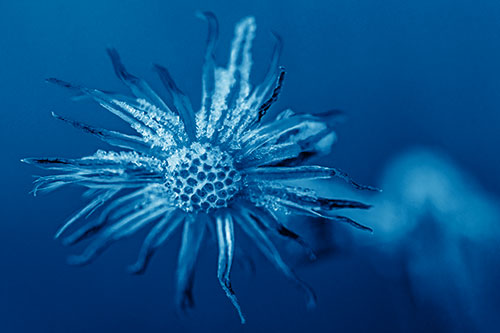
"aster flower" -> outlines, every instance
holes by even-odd
[[[200,16],[208,22],[209,30],[202,77],[201,107],[196,113],[189,99],[174,82],[167,69],[158,65],[153,66],[166,89],[166,97],[161,97],[144,81],[128,72],[114,48],[108,50],[116,75],[133,93],[129,96],[78,86],[56,79],[47,80],[69,89],[79,97],[90,98],[129,124],[136,133],[132,135],[91,126],[54,114],[56,118],[99,138],[110,145],[125,150],[117,151],[98,151],[93,155],[75,159],[59,158],[28,158],[23,161],[58,173],[41,177],[35,181],[34,193],[50,191],[65,185],[78,185],[87,189],[83,196],[89,199],[88,204],[68,219],[56,234],[68,246],[84,240],[90,241],[82,254],[69,257],[71,264],[88,264],[111,244],[144,228],[150,227],[136,262],[128,268],[134,273],[142,273],[156,249],[166,242],[177,229],[183,229],[176,276],[178,305],[184,309],[193,305],[192,288],[195,262],[206,233],[213,233],[218,243],[218,261],[217,276],[223,290],[245,322],[230,281],[230,272],[237,245],[234,241],[235,232],[245,234],[274,266],[303,290],[311,307],[316,300],[310,288],[298,279],[282,259],[272,240],[275,235],[300,244],[309,251],[303,239],[289,228],[280,215],[304,215],[347,223],[364,230],[370,229],[338,213],[339,208],[369,208],[361,202],[320,197],[313,190],[292,185],[288,181],[339,177],[359,189],[373,189],[356,183],[336,168],[305,164],[313,156],[328,154],[336,137],[329,124],[338,113],[334,111],[318,114],[299,114],[286,110],[272,117],[267,112],[279,96],[286,71],[278,65],[282,42],[278,36],[268,71],[262,83],[252,88],[250,80],[252,61],[250,50],[256,27],[253,17],[242,19],[236,26],[227,67],[217,67],[214,52],[219,26],[213,13],[204,13]]]

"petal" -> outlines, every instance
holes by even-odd
[[[137,261],[133,265],[129,266],[129,272],[136,274],[140,274],[144,272],[152,256],[158,247],[165,243],[166,241],[185,219],[185,214],[178,210],[173,209],[164,216],[151,230],[146,237],[141,248]]]
[[[191,215],[188,215],[185,221],[183,231],[181,248],[179,253],[177,270],[176,275],[176,283],[177,287],[176,296],[177,305],[182,310],[186,310],[194,305],[192,294],[192,290],[194,281],[194,267],[196,262],[206,226],[205,220],[201,218],[196,218]]]
[[[249,180],[295,180],[318,179],[328,179],[337,177],[342,179],[356,188],[362,190],[381,191],[373,187],[359,184],[351,179],[345,172],[335,168],[311,165],[313,166],[280,167],[268,167],[250,168],[245,170],[245,173]]]
[[[220,284],[233,305],[236,309],[240,317],[242,324],[245,323],[245,319],[242,313],[234,292],[231,286],[230,275],[234,252],[234,241],[233,220],[229,214],[224,214],[226,215],[216,217],[216,221],[217,235],[219,247],[218,264],[217,276]]]
[[[246,234],[253,240],[255,244],[266,258],[280,271],[290,280],[296,284],[305,294],[308,307],[314,307],[316,303],[316,298],[312,290],[294,274],[292,270],[285,264],[276,248],[256,222],[251,216],[250,212],[245,209],[238,211],[233,211],[233,215],[238,217],[236,220],[239,225]]]

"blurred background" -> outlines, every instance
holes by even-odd
[[[173,1],[157,0],[55,1],[1,0],[0,5],[0,136],[1,147],[0,198],[0,332],[206,332],[210,331],[275,332],[422,332],[498,332],[500,328],[499,202],[500,190],[500,154],[500,2],[492,0],[355,1],[351,0],[295,1]],[[331,155],[317,162],[346,170],[357,181],[384,189],[380,194],[354,192],[335,181],[322,191],[329,196],[362,200],[375,205],[370,211],[353,212],[350,216],[374,229],[372,234],[320,221],[297,221],[297,229],[302,230],[320,255],[316,262],[307,262],[295,248],[284,246],[288,261],[318,295],[318,308],[307,312],[301,294],[261,257],[255,255],[255,274],[235,266],[232,283],[249,322],[243,327],[216,280],[216,252],[208,243],[199,260],[195,288],[196,309],[185,318],[177,316],[173,302],[174,273],[179,239],[174,239],[156,255],[147,273],[140,277],[127,275],[124,267],[134,261],[144,233],[116,244],[94,263],[83,268],[66,265],[65,256],[82,248],[65,249],[52,236],[67,216],[82,205],[81,191],[71,188],[35,198],[30,193],[34,175],[44,172],[18,162],[24,156],[78,157],[106,147],[96,139],[52,119],[51,111],[93,124],[120,129],[126,126],[91,102],[74,103],[67,92],[44,82],[44,78],[55,77],[82,85],[117,91],[126,91],[114,74],[104,49],[109,45],[118,49],[129,70],[159,87],[159,82],[151,71],[151,63],[164,64],[191,98],[199,107],[202,62],[207,26],[193,14],[200,9],[215,12],[221,27],[217,54],[219,64],[225,64],[234,24],[245,15],[255,15],[258,27],[254,48],[254,79],[263,78],[272,49],[271,31],[280,34],[286,43],[282,59],[288,75],[276,110],[289,107],[298,112],[319,112],[334,108],[344,110],[347,119],[338,127],[339,140]]]

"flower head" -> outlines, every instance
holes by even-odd
[[[192,286],[195,261],[206,231],[215,232],[218,244],[218,278],[223,289],[244,320],[230,282],[230,272],[235,250],[234,233],[240,231],[248,236],[274,266],[305,291],[309,305],[314,305],[314,296],[311,290],[298,279],[282,259],[271,239],[276,235],[299,243],[307,249],[305,242],[278,217],[284,214],[306,215],[347,223],[362,229],[369,229],[335,212],[344,208],[369,208],[364,203],[320,197],[313,190],[286,184],[290,180],[341,178],[360,189],[372,189],[353,182],[347,175],[335,168],[306,164],[312,156],[328,154],[335,139],[330,120],[339,114],[335,111],[319,114],[297,114],[288,109],[272,117],[267,112],[279,96],[285,72],[278,64],[282,43],[278,36],[268,72],[262,83],[253,87],[250,80],[252,61],[250,50],[256,27],[253,17],[245,18],[237,24],[227,67],[218,67],[213,59],[218,30],[216,18],[208,12],[202,15],[209,24],[209,32],[203,69],[201,107],[196,113],[190,101],[174,82],[167,69],[158,65],[154,67],[166,89],[166,97],[160,97],[146,82],[127,71],[115,49],[108,50],[116,75],[130,88],[133,97],[78,86],[56,79],[47,80],[72,90],[80,97],[88,97],[129,124],[137,134],[132,135],[91,126],[54,114],[55,117],[99,138],[122,151],[98,151],[93,155],[75,159],[51,158],[29,158],[22,160],[59,173],[38,178],[35,182],[34,193],[53,190],[67,184],[84,186],[89,203],[68,220],[56,234],[66,244],[74,244],[88,238],[90,242],[83,253],[69,258],[70,263],[83,264],[91,261],[113,242],[130,235],[142,228],[150,227],[136,262],[129,269],[136,273],[143,272],[155,250],[169,239],[175,230],[182,229],[182,242],[178,260],[177,281],[177,302],[182,309],[192,305]]]

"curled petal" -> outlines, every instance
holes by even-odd
[[[233,305],[236,309],[240,317],[241,322],[245,324],[245,320],[235,294],[231,286],[230,275],[234,251],[234,239],[233,222],[232,217],[228,214],[222,216],[216,217],[217,236],[218,240],[219,248],[218,265],[217,276],[220,284]]]

